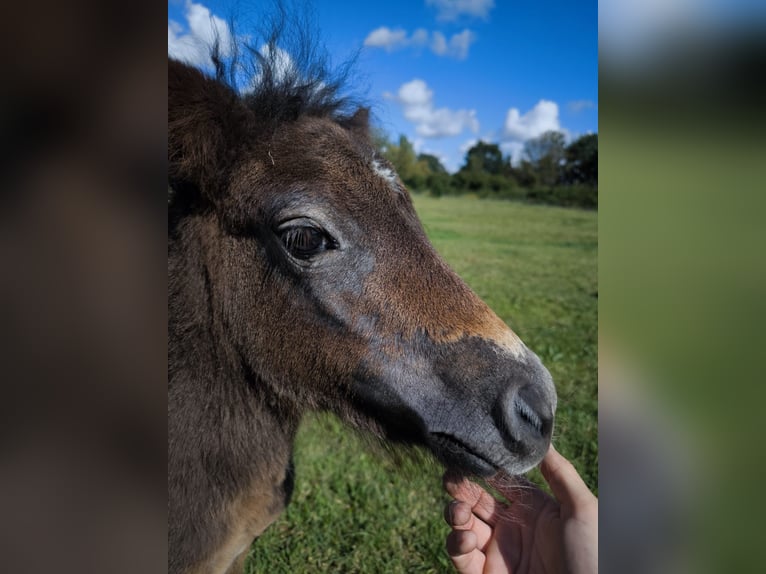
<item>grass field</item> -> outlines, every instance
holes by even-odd
[[[449,263],[542,360],[555,378],[559,398],[554,443],[575,465],[591,488],[597,491],[597,212],[459,197],[435,198],[415,196],[415,206],[433,243]],[[441,516],[446,497],[441,492],[441,468],[426,457],[400,460],[373,447],[330,416],[322,415],[305,420],[298,438],[295,455],[297,478],[293,500],[286,513],[253,545],[247,571],[253,573],[350,572],[390,574],[452,572],[443,543],[448,530]],[[541,480],[535,470],[531,478]]]

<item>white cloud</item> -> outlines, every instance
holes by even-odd
[[[288,52],[278,47],[274,47],[275,54],[272,57],[271,50],[271,46],[267,44],[264,44],[259,51],[266,60],[274,62],[274,69],[277,81],[289,74],[297,73],[297,69],[295,64]]]
[[[467,29],[460,33],[459,33],[452,36],[449,43],[450,51],[451,54],[458,59],[464,59],[467,57],[470,46],[476,39],[475,34]]]
[[[567,103],[567,107],[570,112],[575,114],[580,113],[585,110],[592,109],[597,109],[597,104],[590,100],[583,99],[581,100],[571,101]]]
[[[408,47],[422,47],[427,45],[433,53],[439,56],[446,56],[461,59],[467,58],[470,47],[476,40],[476,34],[470,30],[466,29],[451,36],[448,40],[442,32],[438,31],[431,32],[422,28],[416,29],[410,36],[406,30],[399,28],[393,29],[383,26],[371,31],[364,41],[364,46],[384,49],[389,52]]]
[[[518,165],[523,156],[525,144],[528,140],[538,137],[548,131],[557,131],[563,133],[568,140],[569,132],[560,126],[559,115],[559,106],[555,102],[542,99],[531,109],[522,115],[517,108],[510,108],[507,113],[504,125],[500,133],[500,146],[503,151],[511,156],[514,165]]]
[[[410,40],[413,45],[418,46],[426,45],[428,42],[429,33],[426,29],[420,28],[413,32]]]
[[[436,138],[457,135],[468,129],[474,133],[479,131],[479,124],[475,110],[451,110],[447,108],[435,108],[433,101],[433,92],[423,80],[415,79],[400,86],[396,95],[388,93],[383,95],[388,99],[398,102],[402,107],[405,118],[414,124],[418,135],[425,138]]]
[[[423,80],[415,79],[410,82],[403,84],[400,88],[398,94],[400,102],[415,109],[430,107],[432,105],[433,91],[429,89]]]
[[[434,6],[437,10],[437,19],[443,21],[448,21],[455,20],[462,15],[483,18],[487,18],[490,11],[494,6],[494,0],[426,0],[427,5]]]
[[[406,46],[409,43],[406,30],[400,29],[391,30],[387,27],[383,26],[372,31],[364,41],[364,46],[376,47],[385,49],[389,51]]]
[[[440,31],[435,31],[432,36],[431,47],[432,52],[437,55],[443,55],[447,54],[449,48],[445,37]]]
[[[547,131],[562,131],[560,126],[558,105],[554,102],[547,100],[540,100],[532,109],[522,115],[516,107],[508,110],[503,129],[504,139],[522,141],[537,137]]]
[[[268,44],[263,44],[258,52],[268,61],[273,62],[274,79],[278,82],[283,79],[289,74],[298,74],[299,72],[294,61],[291,57],[288,52],[278,47],[274,47],[274,55],[271,54],[271,46]],[[245,86],[241,88],[242,93],[248,93],[253,91],[260,83],[263,77],[260,72],[252,77]],[[317,88],[318,89],[322,87],[321,83]]]
[[[184,26],[173,20],[168,20],[168,55],[196,66],[204,67],[213,65],[209,53],[212,46],[218,40],[222,55],[229,55],[233,47],[233,37],[226,21],[219,17],[212,14],[210,10],[202,4],[186,0],[184,11],[188,32],[184,32]]]

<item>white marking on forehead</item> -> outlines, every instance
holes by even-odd
[[[389,184],[394,191],[399,192],[398,176],[393,170],[385,165],[374,157],[370,165],[375,173]]]

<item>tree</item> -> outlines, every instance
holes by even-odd
[[[538,163],[547,156],[551,156],[555,159],[563,159],[565,147],[565,136],[561,132],[553,131],[547,131],[537,137],[530,139],[524,144],[523,156],[534,165]]]
[[[597,187],[598,177],[598,134],[588,134],[580,137],[573,142],[566,148],[565,153],[566,162],[564,168],[564,179],[567,184],[584,184],[593,187]]]
[[[540,183],[547,186],[553,186],[559,182],[565,155],[565,137],[561,132],[553,131],[548,131],[537,137],[529,140],[524,144],[524,155],[536,170]]]
[[[404,134],[400,135],[398,144],[389,144],[385,153],[385,156],[392,164],[402,180],[406,182],[412,177],[417,159],[412,145]]]
[[[532,188],[537,186],[538,182],[538,177],[535,166],[527,160],[522,160],[518,168],[514,169],[513,174],[519,185],[526,188]]]
[[[414,148],[412,144],[404,134],[400,135],[398,144],[389,143],[383,156],[390,161],[401,179],[408,187],[420,190],[423,186],[430,171],[428,163],[415,154]]]
[[[370,129],[370,137],[372,144],[377,151],[377,152],[386,157],[391,146],[392,145],[387,132],[383,129],[373,124]]]
[[[466,155],[465,165],[461,169],[461,171],[467,171],[475,173],[484,172],[489,174],[496,175],[503,173],[504,167],[504,160],[501,150],[497,144],[491,144],[480,141],[469,149]]]
[[[447,172],[446,168],[442,164],[438,157],[431,154],[422,153],[417,156],[417,162],[424,164],[427,169],[429,174],[446,174]]]

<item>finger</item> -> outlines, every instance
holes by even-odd
[[[449,556],[456,556],[468,554],[475,550],[478,550],[478,541],[475,533],[469,530],[453,530],[448,535],[446,541],[446,545]]]
[[[467,503],[456,500],[453,500],[446,505],[444,516],[446,523],[455,529],[466,530],[470,529],[473,516],[471,506]]]
[[[452,531],[448,536],[446,542],[447,551],[455,567],[460,574],[481,574],[484,568],[484,564],[486,559],[484,554],[478,549],[476,535],[471,531]]]
[[[576,507],[591,503],[595,498],[570,462],[555,450],[552,443],[540,466],[542,474],[550,486],[553,493],[562,506]]]
[[[446,473],[443,477],[443,485],[446,491],[453,497],[472,506],[479,500],[481,493],[481,487],[461,476],[456,476]]]
[[[457,501],[452,501],[445,509],[445,520],[454,530],[465,531],[472,531],[476,536],[477,547],[483,551],[490,540],[492,535],[492,528],[482,520],[473,514],[471,507],[468,503]]]
[[[502,505],[491,495],[478,485],[463,478],[457,482],[453,481],[450,477],[445,476],[444,485],[446,491],[454,498],[459,501],[464,502],[470,505],[473,513],[490,526],[495,526],[497,512]]]

